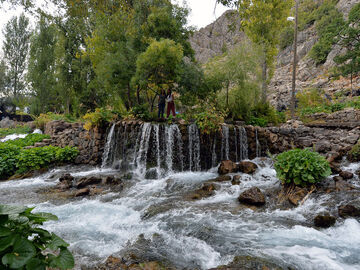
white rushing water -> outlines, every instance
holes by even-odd
[[[360,249],[360,224],[356,219],[338,220],[334,227],[327,229],[316,229],[311,226],[314,215],[330,209],[326,203],[329,199],[330,194],[325,194],[318,198],[309,198],[303,205],[293,209],[280,209],[268,207],[264,210],[253,210],[239,205],[237,198],[242,191],[254,186],[266,191],[278,187],[279,183],[270,161],[264,161],[257,159],[260,169],[253,175],[242,174],[241,185],[233,185],[229,182],[218,183],[219,187],[213,196],[196,201],[187,199],[187,194],[199,188],[202,183],[217,177],[216,171],[202,172],[184,172],[174,173],[156,180],[149,180],[139,176],[132,180],[125,180],[126,188],[120,193],[110,191],[98,196],[68,200],[53,201],[37,194],[39,189],[52,187],[58,183],[58,175],[68,172],[77,177],[96,175],[110,175],[116,171],[109,169],[87,168],[83,169],[63,167],[38,177],[15,181],[0,182],[0,203],[19,203],[38,206],[35,211],[51,212],[59,217],[59,221],[46,223],[45,228],[58,234],[71,244],[70,248],[75,254],[77,265],[97,263],[104,260],[110,255],[126,249],[139,239],[139,235],[143,234],[145,239],[151,240],[149,246],[144,246],[144,252],[154,252],[161,258],[165,258],[180,268],[196,269],[206,269],[231,262],[234,256],[239,255],[258,256],[284,266],[290,266],[294,269],[315,270],[342,269],[360,269],[359,255]],[[148,136],[149,128],[145,126],[141,132],[145,142]],[[146,144],[141,146],[137,162],[142,163],[141,151],[146,148]],[[346,165],[350,168],[355,168],[355,165]]]

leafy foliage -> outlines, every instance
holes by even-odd
[[[36,142],[40,142],[44,139],[49,139],[50,137],[49,135],[43,134],[39,134],[33,133],[35,134],[29,134],[24,138],[19,138],[14,140],[10,140],[2,143],[0,143],[0,145],[11,145],[16,146],[22,148],[28,146],[33,146]]]
[[[360,141],[358,141],[352,148],[349,152],[348,155],[348,159],[353,162],[359,162],[360,160]]]
[[[308,149],[295,149],[280,154],[276,157],[275,168],[277,175],[277,177],[281,180],[283,184],[293,184],[301,186],[305,186],[314,184],[320,181],[325,178],[331,174],[330,166],[327,160],[319,154]]]
[[[78,120],[74,117],[68,114],[58,114],[51,112],[46,112],[48,113],[43,113],[38,116],[34,121],[37,128],[44,130],[45,128],[46,123],[56,120],[61,120],[63,121],[72,123]]]
[[[96,108],[94,112],[90,112],[84,115],[83,118],[85,121],[84,128],[88,130],[89,130],[94,127],[101,125],[107,122],[110,122],[118,117],[118,114],[115,112],[106,108]]]
[[[25,269],[30,270],[51,268],[64,269],[70,269],[74,267],[74,258],[67,248],[70,245],[58,236],[43,229],[39,228],[44,222],[52,220],[55,221],[59,219],[55,216],[48,213],[32,213],[33,208],[29,208],[21,206],[7,205],[0,205],[0,256],[1,260],[0,269]]]
[[[13,134],[26,134],[31,132],[31,128],[27,125],[20,125],[13,128],[0,128],[0,137],[1,137]]]

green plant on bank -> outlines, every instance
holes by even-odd
[[[50,112],[46,113],[43,113],[38,116],[34,121],[37,128],[44,130],[46,124],[49,122],[57,120],[62,120],[66,122],[73,123],[77,121],[78,119],[68,114],[58,114]]]
[[[275,159],[275,169],[278,177],[283,184],[294,184],[300,186],[306,186],[314,184],[329,176],[331,172],[330,166],[327,160],[318,153],[312,151],[308,149],[295,149],[279,154]]]
[[[358,141],[352,148],[349,152],[348,155],[348,159],[353,162],[357,162],[360,161],[360,141]]]
[[[22,148],[28,146],[33,146],[36,142],[40,142],[45,139],[49,139],[51,138],[50,136],[45,134],[41,134],[33,133],[34,134],[29,134],[24,138],[19,138],[15,140],[11,140],[4,142],[0,143],[0,144],[9,145],[13,145]]]
[[[0,128],[0,137],[2,137],[13,134],[26,134],[31,132],[31,128],[29,126],[25,125],[19,125],[14,128]]]
[[[278,112],[268,103],[262,104],[264,103],[257,103],[251,110],[251,116],[246,121],[247,124],[257,126],[264,127],[271,123],[271,124],[276,125],[285,122],[285,114],[283,113]]]
[[[10,176],[14,175],[16,173],[21,174],[32,170],[36,170],[47,167],[52,164],[57,163],[61,164],[70,162],[74,160],[77,156],[79,152],[77,148],[68,146],[64,148],[49,146],[40,147],[28,149],[21,149],[21,147],[12,144],[0,143],[0,179],[5,179]]]
[[[109,122],[116,120],[119,116],[119,113],[113,111],[107,108],[96,108],[94,112],[89,112],[84,115],[83,118],[85,121],[84,127],[86,130],[90,130],[90,129],[103,124]]]
[[[72,269],[74,266],[74,258],[67,248],[69,244],[55,234],[40,228],[43,223],[51,220],[55,221],[59,219],[54,215],[47,213],[32,213],[33,208],[28,208],[23,206],[5,205],[0,205],[0,269],[19,269],[34,270],[57,269]]]

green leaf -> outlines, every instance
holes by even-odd
[[[8,205],[0,205],[0,215],[6,215],[19,214],[23,212],[28,208],[24,206]]]
[[[10,235],[12,232],[11,230],[5,227],[1,227],[0,225],[0,237],[2,237]]]
[[[23,267],[36,253],[36,250],[34,246],[31,242],[26,239],[22,238],[17,238],[14,245],[13,251],[10,253],[8,253],[2,257],[2,263],[5,265],[9,265],[10,268],[15,268],[15,269]]]
[[[52,233],[52,237],[51,241],[48,245],[47,247],[52,250],[54,250],[54,251],[58,249],[58,248],[65,247],[65,248],[69,246],[70,245],[58,236],[56,234]]]
[[[50,267],[57,268],[59,268],[63,270],[68,269],[72,269],[74,266],[74,259],[71,253],[66,248],[64,249],[65,248],[61,249],[59,256],[56,257],[52,259],[50,263]]]
[[[46,268],[46,266],[44,262],[36,258],[31,258],[33,259],[30,259],[26,265],[26,270],[45,270]]]
[[[5,237],[1,237],[0,240],[0,252],[6,249],[12,245],[13,245],[14,241],[16,237],[16,234],[13,234],[9,235]]]

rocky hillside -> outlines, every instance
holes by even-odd
[[[341,49],[338,45],[334,45],[331,52],[329,54],[325,63],[317,66],[313,60],[308,55],[311,49],[318,39],[314,24],[312,26],[299,33],[298,40],[298,54],[297,91],[312,87],[324,89],[330,95],[342,90],[350,88],[350,78],[341,78],[335,81],[328,78],[329,71],[334,65],[334,57],[340,53]],[[190,41],[196,53],[196,57],[200,63],[204,63],[212,57],[223,53],[225,49],[229,49],[246,36],[238,28],[234,31],[230,31],[228,25],[234,23],[238,25],[238,19],[235,11],[227,11],[213,23],[195,33]],[[279,52],[277,60],[277,67],[269,87],[269,101],[279,109],[287,107],[289,103],[291,87],[292,71],[292,45]],[[343,13],[346,18],[350,10],[355,4],[360,2],[360,0],[339,0],[337,7],[339,11]],[[360,77],[356,77],[353,83],[353,89],[360,93]]]

